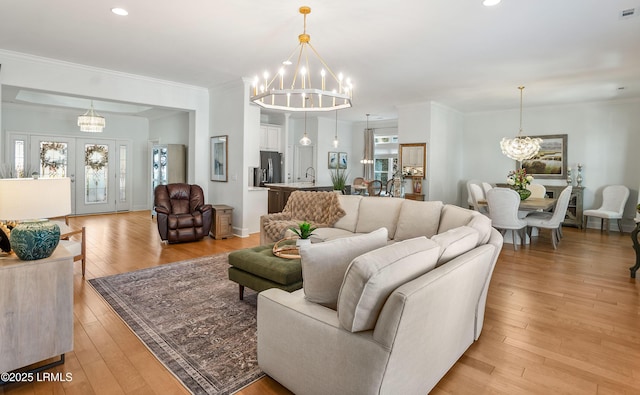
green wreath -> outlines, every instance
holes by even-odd
[[[85,147],[85,166],[89,167],[94,170],[98,171],[104,168],[108,163],[108,146],[104,145],[93,145]],[[95,154],[99,154],[100,160],[96,161],[94,155]]]

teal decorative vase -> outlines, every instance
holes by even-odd
[[[43,259],[49,257],[58,245],[60,238],[60,230],[58,225],[53,222],[46,220],[34,220],[30,221],[23,221],[11,230],[10,238],[11,248],[19,259],[24,260],[30,260]]]
[[[516,189],[516,193],[517,191],[519,195],[521,200],[525,200],[530,197],[531,193],[531,191],[527,189]]]

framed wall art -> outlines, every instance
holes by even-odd
[[[210,147],[211,161],[211,181],[228,182],[228,135],[223,135],[221,136],[217,136],[211,137]]]
[[[348,157],[346,152],[339,152],[338,157],[338,168],[341,169],[347,169],[348,165]]]
[[[521,162],[516,162],[516,168],[522,168],[526,169],[527,173],[531,175],[535,178],[544,179],[567,179],[567,134],[558,134],[556,135],[530,136],[542,139],[539,152],[533,158],[527,159]]]
[[[337,169],[339,165],[339,153],[337,152],[328,152],[328,168],[331,169]]]

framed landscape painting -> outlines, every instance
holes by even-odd
[[[543,139],[539,151],[533,158],[527,159],[521,162],[516,162],[517,168],[525,168],[527,173],[531,175],[535,178],[546,179],[567,179],[567,134],[559,134],[555,135],[531,136]]]

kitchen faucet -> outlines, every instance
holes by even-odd
[[[311,180],[311,182],[315,184],[315,180],[316,172],[314,168],[312,167],[308,167],[305,171],[305,178],[308,179],[309,177],[309,173],[311,169],[313,176]]]

